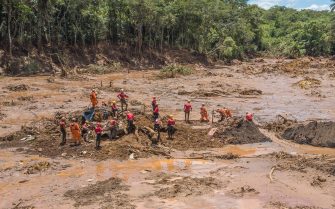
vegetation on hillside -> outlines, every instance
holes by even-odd
[[[161,50],[165,48],[182,48],[219,59],[230,60],[264,54],[279,56],[297,57],[306,55],[315,56],[334,54],[335,48],[335,24],[333,12],[327,11],[296,10],[283,7],[276,7],[266,10],[254,5],[247,4],[247,0],[94,0],[0,0],[0,48],[4,50],[7,56],[29,54],[30,49],[36,49],[40,52],[50,49],[61,49],[69,46],[77,48],[93,47],[100,43],[106,42],[129,47],[134,49],[138,55],[147,50]],[[334,10],[334,3],[330,6]]]

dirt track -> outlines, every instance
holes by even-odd
[[[51,78],[42,76],[30,77],[0,77],[0,91],[3,96],[0,105],[0,137],[6,140],[0,144],[1,149],[0,160],[0,194],[5,201],[1,201],[0,208],[34,207],[39,208],[70,208],[78,206],[82,208],[277,208],[335,208],[334,190],[335,186],[335,148],[322,148],[298,144],[281,138],[283,131],[297,123],[314,120],[325,121],[335,121],[333,88],[335,84],[333,79],[334,61],[304,58],[297,60],[254,60],[248,63],[237,63],[231,66],[220,66],[209,69],[197,66],[193,75],[171,79],[157,79],[157,71],[124,72],[102,75],[78,75],[69,79]],[[88,95],[92,87],[97,88],[100,101],[114,100],[118,89],[124,88],[131,98],[131,108],[138,113],[137,125],[141,127],[152,126],[150,119],[150,102],[152,96],[158,96],[162,116],[173,114],[177,120],[177,132],[174,141],[166,140],[166,133],[163,133],[162,143],[157,147],[150,146],[151,142],[145,134],[140,131],[138,136],[128,135],[114,142],[104,141],[102,151],[95,151],[92,144],[84,144],[80,147],[58,146],[60,141],[54,114],[58,112],[66,113],[68,119],[89,106]],[[235,116],[243,116],[247,111],[255,113],[256,125],[241,125],[242,129],[235,130],[233,125],[198,123],[200,103],[206,103],[209,112],[223,106],[231,108]],[[191,117],[191,124],[184,124],[182,108],[186,99],[191,99],[194,107]],[[279,114],[291,119],[283,124],[273,122]],[[219,128],[213,138],[206,134],[213,128]],[[133,152],[138,160],[127,160]],[[302,139],[297,130],[294,139]],[[248,145],[228,145],[226,144],[255,143]],[[35,137],[30,142],[28,134]],[[144,109],[142,102],[149,107]]]

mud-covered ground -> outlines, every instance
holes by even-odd
[[[335,99],[333,94],[335,61],[328,59],[303,58],[298,60],[257,59],[246,62],[235,62],[229,66],[217,66],[209,68],[194,66],[193,75],[164,79],[158,76],[158,71],[127,71],[101,75],[77,74],[65,79],[44,76],[26,77],[0,77],[0,90],[2,97],[0,104],[0,179],[0,208],[228,208],[335,208],[335,155],[333,131],[335,116],[333,106]],[[111,141],[104,137],[101,150],[94,150],[94,135],[89,138],[93,141],[74,148],[68,143],[64,146],[59,146],[60,136],[57,125],[60,116],[80,118],[81,112],[89,106],[89,94],[92,87],[97,88],[99,101],[113,101],[122,87],[130,97],[130,109],[135,113],[137,130],[135,134],[121,135],[119,139]],[[177,131],[173,140],[168,140],[166,133],[162,131],[161,142],[156,146],[152,146],[152,134],[149,130],[153,128],[150,110],[151,96],[158,97],[164,128],[166,124],[166,115],[173,114],[177,121]],[[219,117],[211,112],[222,106],[232,109],[234,117],[225,122],[218,122]],[[183,105],[186,99],[191,99],[193,106],[190,124],[183,122]],[[202,103],[206,103],[210,116],[210,123],[200,123],[199,109]],[[254,112],[255,123],[243,122],[244,112]],[[121,119],[121,129],[125,129],[125,120]]]

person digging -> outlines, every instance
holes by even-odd
[[[205,108],[205,104],[202,104],[201,108],[200,109],[200,114],[201,116],[200,121],[203,122],[209,122],[208,116],[208,112],[206,106]]]

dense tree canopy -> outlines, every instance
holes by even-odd
[[[132,47],[140,54],[143,50],[160,49],[164,47],[179,48],[184,48],[222,59],[231,59],[252,56],[262,53],[273,55],[281,55],[293,57],[307,55],[316,56],[334,54],[334,24],[332,27],[332,12],[304,10],[300,11],[283,7],[274,7],[268,10],[262,9],[254,5],[248,5],[246,0],[0,0],[0,46],[9,54],[16,52],[23,52],[33,47],[39,50],[49,47],[57,48],[67,46],[84,47],[106,41],[117,44]]]

